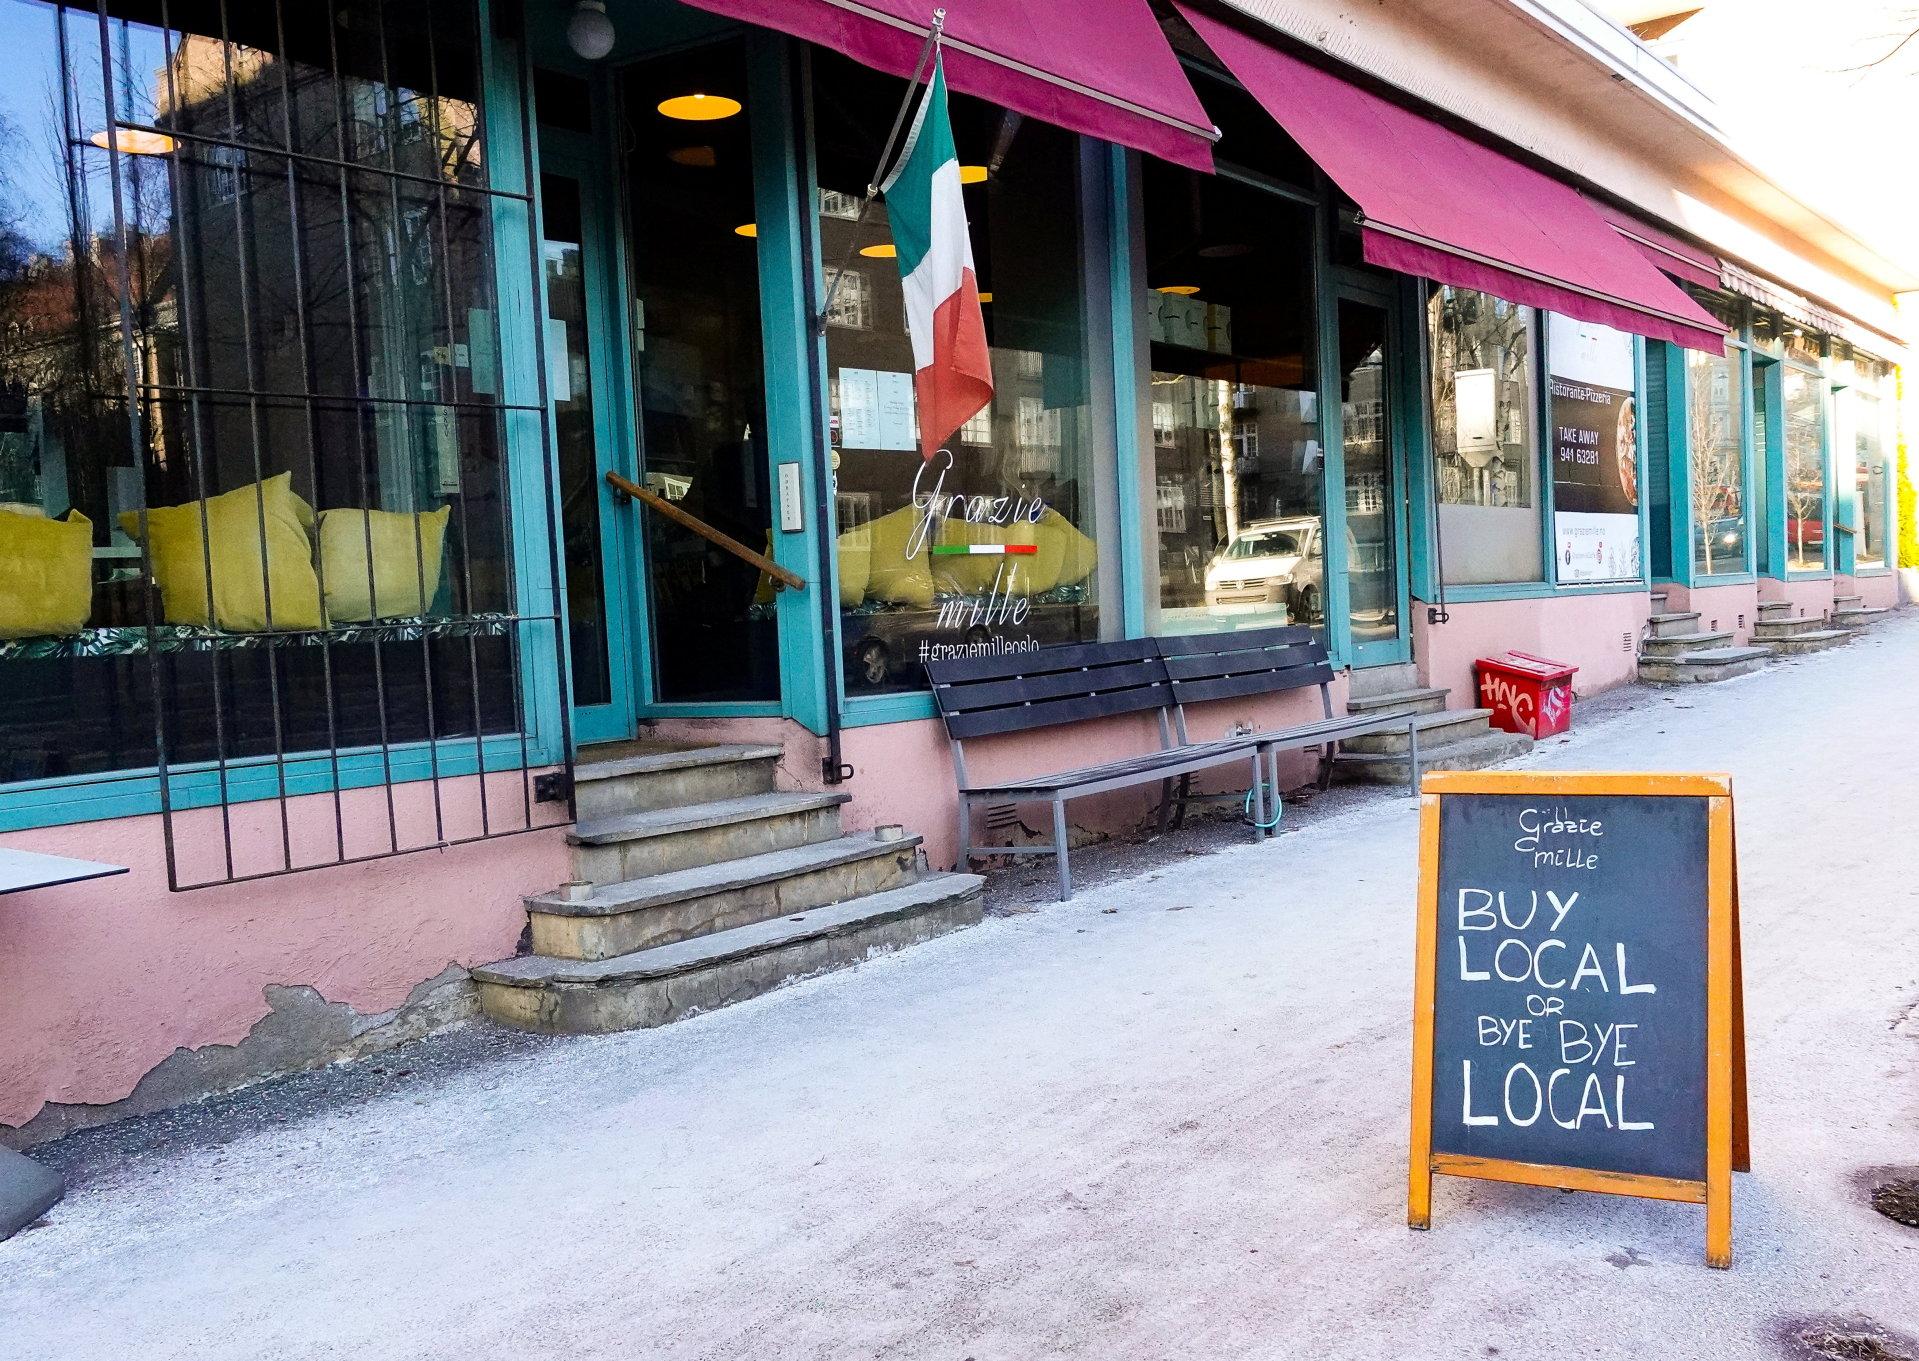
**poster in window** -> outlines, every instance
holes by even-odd
[[[1549,317],[1549,378],[1555,545],[1557,582],[1565,584],[1639,580],[1643,574],[1639,508],[1639,416],[1635,400],[1633,337],[1604,326],[1554,314]]]

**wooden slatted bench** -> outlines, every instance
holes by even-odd
[[[1355,736],[1403,729],[1409,734],[1409,786],[1416,795],[1419,781],[1418,724],[1411,714],[1334,716],[1330,692],[1333,673],[1326,649],[1310,628],[1293,626],[1240,632],[1162,637],[1154,641],[1167,670],[1173,704],[1176,741],[1183,745],[1190,741],[1186,718],[1187,705],[1273,694],[1315,686],[1319,687],[1323,719],[1249,734],[1240,739],[1256,745],[1271,765],[1272,789],[1278,790],[1278,754],[1284,750],[1321,749],[1320,789],[1328,787],[1339,743]]]
[[[1417,723],[1413,715],[1334,717],[1330,704],[1331,665],[1324,647],[1307,627],[1286,628],[1069,645],[1000,656],[928,662],[933,694],[949,738],[959,795],[959,869],[966,870],[975,854],[1055,855],[1060,899],[1072,896],[1064,807],[1071,799],[1159,782],[1161,829],[1176,801],[1183,808],[1191,776],[1211,768],[1247,763],[1256,837],[1265,836],[1267,789],[1277,794],[1279,752],[1317,747],[1322,750],[1321,788],[1327,784],[1340,741],[1363,734],[1404,729],[1409,733],[1413,787],[1418,787]],[[978,738],[1023,733],[1102,718],[1149,712],[1156,714],[1160,746],[1152,752],[990,783],[976,783],[969,778],[964,743]],[[1323,718],[1307,723],[1206,741],[1190,739],[1186,706],[1283,692],[1312,686],[1320,688]],[[1052,807],[1051,844],[1024,847],[974,845],[973,812],[979,804],[1042,802]]]
[[[1054,854],[1061,901],[1072,896],[1064,806],[1072,799],[1159,782],[1167,805],[1173,780],[1202,770],[1237,763],[1248,765],[1260,822],[1264,820],[1258,779],[1263,752],[1248,740],[1183,745],[1174,738],[1172,688],[1155,640],[1143,639],[1106,643],[1073,644],[999,656],[928,662],[927,671],[951,747],[959,795],[960,869],[965,871],[976,854]],[[964,743],[972,739],[1030,732],[1096,719],[1143,713],[1156,714],[1161,748],[1149,753],[990,783],[975,783],[968,776]],[[974,846],[971,816],[976,805],[1043,801],[1052,809],[1052,844],[1024,847]]]

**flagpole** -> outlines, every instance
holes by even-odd
[[[858,231],[879,191],[878,186],[893,155],[930,55],[936,54],[942,38],[946,9],[942,7],[934,10],[926,39],[909,79],[909,85],[887,138],[873,175],[868,184],[853,223],[846,248],[825,295],[816,322],[816,334],[824,334],[828,316],[857,244]]]

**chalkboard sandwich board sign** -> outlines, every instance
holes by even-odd
[[[1434,1173],[1704,1204],[1707,1263],[1724,1268],[1731,1261],[1731,1172],[1749,1168],[1732,790],[1729,777],[1716,774],[1436,772],[1423,779],[1408,1222],[1428,1228]]]

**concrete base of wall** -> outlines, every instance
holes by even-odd
[[[180,1050],[143,1075],[130,1096],[104,1104],[47,1103],[37,1116],[18,1128],[0,1127],[0,1145],[22,1150],[76,1131],[168,1109],[269,1079],[381,1053],[468,1020],[478,1013],[474,987],[466,970],[453,966],[416,986],[399,1006],[381,1013],[363,1014],[346,1004],[328,1002],[309,986],[269,986],[264,991],[269,1010],[239,1043]]]

